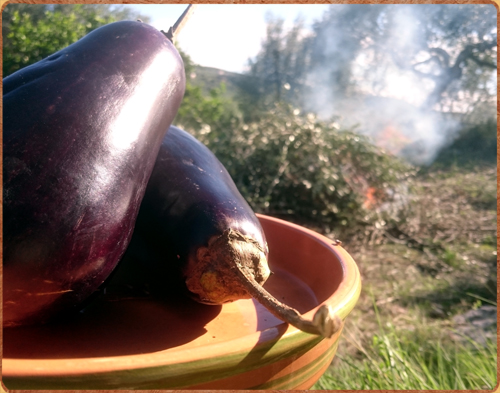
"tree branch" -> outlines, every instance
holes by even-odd
[[[497,41],[492,41],[466,45],[464,49],[459,53],[453,65],[454,66],[443,68],[443,74],[438,77],[435,77],[436,85],[433,91],[429,95],[423,106],[429,108],[439,101],[443,94],[453,80],[459,80],[462,76],[463,72],[461,66],[464,63],[469,59],[476,62],[479,65],[491,67],[491,63],[487,63],[477,57],[474,51],[478,51],[483,53],[497,45]],[[436,53],[439,52],[439,48],[432,48]],[[429,77],[425,75],[419,74],[424,77]]]
[[[480,59],[476,56],[473,54],[472,53],[469,57],[470,60],[474,61],[477,65],[493,69],[497,69],[497,65],[493,63]]]
[[[444,49],[440,48],[429,48],[429,52],[431,53],[433,52],[437,54],[437,57],[442,67],[449,67],[450,61],[450,56]]]
[[[466,45],[464,49],[460,52],[452,68],[458,67],[462,63],[469,59],[476,60],[473,58],[477,58],[474,52],[476,50],[482,53],[486,52],[487,50],[491,49],[497,45],[496,39],[495,41],[476,43],[478,44],[472,44]]]

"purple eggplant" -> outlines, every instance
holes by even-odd
[[[44,322],[60,312],[75,307],[90,295],[105,281],[120,259],[129,243],[137,215],[161,142],[179,107],[185,90],[184,66],[179,53],[163,33],[142,22],[121,21],[98,28],[77,42],[39,62],[18,71],[3,79],[3,326],[12,326]]]
[[[258,282],[263,283],[269,275],[269,269],[267,263],[267,243],[258,219],[246,201],[239,192],[226,169],[208,148],[188,133],[172,125],[162,143],[139,213],[131,245],[131,249],[140,243],[143,250],[148,250],[151,259],[167,260],[177,266],[172,271],[181,271],[186,280],[187,286],[195,300],[209,304],[218,304],[244,297],[249,297],[247,291],[240,286],[230,282],[225,268],[232,263],[219,253],[224,246],[235,241],[240,253],[248,253],[252,258],[244,258],[244,262],[253,272]],[[234,251],[230,247],[226,252],[230,253]]]
[[[188,133],[172,125],[163,141],[141,205],[129,250],[142,258],[142,270],[146,273],[156,271],[148,277],[158,283],[174,272],[180,272],[193,299],[204,304],[219,304],[240,299],[253,297],[276,316],[305,331],[329,337],[340,328],[340,321],[327,306],[321,306],[313,321],[305,320],[298,311],[278,301],[262,287],[270,274],[267,261],[268,249],[264,232],[254,212],[240,193],[226,169],[208,148]],[[133,278],[141,268],[130,266],[128,276]]]

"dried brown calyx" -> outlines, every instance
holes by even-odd
[[[242,266],[255,278],[257,285],[261,285],[266,281],[270,274],[265,252],[259,243],[250,237],[232,229],[227,229],[222,235],[212,237],[209,241],[207,247],[198,247],[195,256],[190,257],[185,272],[187,288],[195,295],[195,300],[209,304],[219,304],[240,299],[251,297],[244,282],[239,278],[235,265]]]
[[[189,259],[185,272],[187,286],[197,301],[208,304],[220,304],[235,300],[253,297],[275,316],[305,332],[320,335],[328,338],[340,330],[342,323],[341,319],[333,313],[330,307],[322,304],[311,321],[306,319],[296,310],[280,302],[262,287],[270,274],[266,254],[259,243],[250,237],[246,236],[235,230],[229,228],[222,235],[211,238],[207,247],[200,247],[194,257]]]

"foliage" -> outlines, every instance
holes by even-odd
[[[252,121],[245,121],[235,103],[224,95],[224,86],[211,90],[208,95],[203,95],[203,86],[194,86],[188,80],[185,97],[174,123],[192,134],[211,149],[228,170],[241,193],[256,211],[281,216],[288,219],[320,227],[327,233],[333,229],[346,231],[360,225],[373,224],[385,215],[398,214],[394,203],[399,197],[401,192],[407,192],[404,182],[413,175],[414,169],[409,165],[377,148],[369,138],[360,135],[353,130],[339,130],[336,123],[322,121],[312,114],[303,114],[286,103],[276,103],[271,110],[263,111]],[[191,58],[181,51],[188,76],[193,68]],[[378,207],[384,211],[374,213]]]
[[[484,346],[470,340],[468,344],[452,343],[442,339],[429,339],[428,334],[420,332],[399,331],[390,324],[388,329],[382,329],[373,336],[371,348],[362,348],[362,359],[341,358],[318,382],[312,389],[333,390],[431,390],[435,389],[444,390],[493,389],[496,385],[496,365],[497,355],[495,342],[490,341]]]
[[[254,88],[265,102],[260,104],[270,104],[284,100],[295,104],[300,101],[300,92],[303,87],[308,70],[308,65],[310,41],[307,37],[302,36],[304,29],[304,22],[299,19],[289,31],[285,30],[284,19],[269,17],[267,22],[266,37],[263,42],[261,50],[255,59],[249,60],[250,70],[249,74],[253,77]]]
[[[456,102],[476,101],[476,94],[491,96],[495,88],[487,85],[496,69],[497,21],[496,8],[492,5],[475,5],[469,4],[455,5],[435,4],[411,9],[414,13],[411,18],[407,18],[407,27],[413,31],[410,38],[416,41],[409,46],[407,40],[400,40],[401,44],[407,47],[406,51],[401,52],[391,41],[386,44],[393,47],[392,57],[397,65],[414,73],[421,78],[427,79],[434,82],[434,86],[424,105],[429,108],[433,108],[437,102],[450,107]],[[401,17],[401,13],[392,11],[390,17],[393,21]],[[465,100],[459,98],[465,95]]]
[[[471,111],[477,102],[490,102],[497,95],[493,79],[496,68],[496,10],[493,5],[479,4],[436,4],[414,5],[379,4],[339,4],[332,5],[322,18],[314,24],[312,34],[304,34],[303,25],[299,22],[287,33],[283,28],[283,21],[277,19],[268,21],[268,31],[260,52],[252,63],[251,74],[258,79],[262,97],[285,99],[297,105],[301,99],[301,107],[318,113],[327,105],[333,109],[348,97],[358,94],[381,95],[392,81],[388,78],[403,76],[428,95],[423,101],[423,107],[429,109],[443,108],[451,110]],[[292,86],[291,91],[286,91],[285,86]]]
[[[20,14],[19,11],[14,11],[11,16],[10,25],[10,32],[6,35],[9,42],[8,46],[4,47],[3,58],[3,74],[6,76],[17,70],[40,60],[78,40],[85,34],[85,26],[76,23],[76,16],[73,14],[68,17],[60,13],[53,13],[45,10],[45,18],[37,23],[33,23],[31,15],[26,13]],[[55,30],[58,34],[54,35]]]
[[[175,121],[176,124],[186,129],[197,129],[201,133],[209,133],[212,127],[216,127],[220,129],[233,129],[239,121],[238,110],[236,105],[225,97],[225,85],[221,83],[220,87],[210,90],[208,96],[203,94],[201,87],[186,83],[186,90],[182,104],[177,114]]]
[[[355,75],[355,62],[359,55],[366,50],[369,42],[375,41],[380,34],[379,16],[385,12],[387,5],[373,4],[361,5],[335,5],[330,7],[320,20],[316,22],[313,28],[313,34],[310,63],[311,67],[310,71],[311,75],[312,89],[325,86],[332,91],[331,96],[340,98],[350,95],[360,88]],[[365,62],[370,62],[370,71],[373,76],[374,66],[381,60],[377,57],[371,59],[367,58]],[[377,79],[384,76],[375,74]]]
[[[488,165],[492,166],[496,165],[497,159],[497,122],[493,119],[489,119],[479,124],[463,128],[451,144],[442,149],[431,167],[432,169],[453,167],[462,168],[477,165]]]
[[[106,5],[85,5],[81,4],[69,5],[8,4],[2,15],[2,31],[4,39],[3,48],[3,77],[7,76],[19,69],[34,63],[75,42],[89,32],[100,26],[119,20],[128,19],[136,19],[140,16],[125,8]],[[142,17],[145,22],[148,18]]]
[[[209,127],[198,129],[188,129],[212,150],[228,170],[239,189],[256,211],[282,216],[297,221],[320,226],[327,232],[339,225],[346,227],[379,219],[368,213],[372,201],[375,205],[390,204],[400,184],[413,174],[413,168],[374,146],[369,139],[351,131],[337,129],[336,125],[318,120],[313,114],[302,115],[290,106],[282,104],[263,114],[259,120],[248,124],[234,121],[227,128]]]
[[[195,85],[190,81],[189,76],[193,71],[194,65],[191,59],[183,50],[178,48],[184,63],[186,76],[187,76],[185,94],[180,108],[174,120],[173,124],[191,132],[195,135],[202,135],[208,133],[213,129],[228,130],[227,132],[237,127],[241,120],[237,105],[226,97],[224,83],[216,88],[209,90],[208,95],[203,92],[203,86]]]

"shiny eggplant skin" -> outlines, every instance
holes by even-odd
[[[239,244],[245,247],[249,241],[257,254],[257,266],[251,267],[260,283],[264,282],[270,274],[267,265],[267,245],[264,232],[254,212],[240,193],[224,166],[208,148],[184,130],[171,126],[163,141],[140,209],[131,243],[131,249],[142,250],[144,258],[155,263],[173,264],[171,271],[181,270],[190,290],[189,280],[199,281],[200,277],[195,277],[200,262],[197,258],[201,250],[207,250],[207,246],[211,239],[217,239],[229,231],[243,236],[246,240]],[[208,304],[218,304],[249,296],[244,288],[237,288],[233,292],[229,287],[234,284],[227,282],[219,284],[227,287],[228,293],[212,297],[197,293],[192,293],[193,299]],[[214,269],[225,275],[225,281],[232,275],[225,270],[231,270],[233,262],[230,258],[225,266],[207,266],[209,270]],[[208,263],[214,265],[220,261],[213,261]],[[200,275],[208,270],[203,267]]]
[[[162,140],[180,105],[185,89],[184,65],[179,54],[171,42],[158,30],[141,22],[121,21],[98,28],[75,43],[39,62],[18,71],[3,79],[3,327],[44,322],[60,312],[77,306],[102,284],[117,264],[129,243],[141,201]]]

